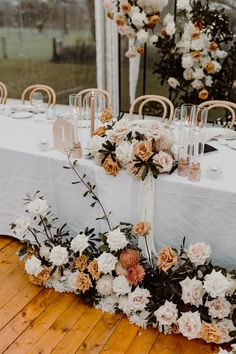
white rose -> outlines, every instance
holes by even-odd
[[[144,25],[148,23],[148,20],[146,14],[144,12],[140,13],[141,12],[132,11],[131,15],[130,13],[131,20],[133,24],[137,29],[141,29]]]
[[[211,76],[209,75],[205,77],[205,85],[209,87],[211,87],[213,82],[213,80]]]
[[[103,275],[102,277],[98,279],[96,286],[96,290],[103,296],[111,295],[113,292],[113,280],[114,278],[110,275],[106,274],[108,275]]]
[[[144,329],[148,328],[147,327],[148,321],[148,317],[150,314],[151,313],[147,311],[143,311],[139,313],[133,313],[128,316],[129,322],[138,326]]]
[[[160,306],[154,313],[154,314],[159,325],[160,326],[158,327],[167,325],[169,326],[176,322],[178,316],[178,312],[177,307],[173,302],[170,302],[166,300],[164,304],[165,305]]]
[[[225,59],[223,58],[227,57],[228,53],[226,51],[217,49],[215,52],[216,57],[220,59]]]
[[[147,42],[148,38],[149,37],[148,32],[143,29],[140,29],[137,33],[136,35],[137,39],[141,45],[142,44],[143,44]]]
[[[77,289],[77,280],[79,273],[79,271],[74,272],[72,274],[72,272],[68,275],[67,280],[69,287],[72,291],[76,291]]]
[[[189,340],[202,337],[201,336],[202,325],[201,323],[200,314],[197,312],[186,312],[181,315],[181,317],[177,320],[178,326],[179,324],[179,329],[182,335],[188,338]]]
[[[41,262],[37,257],[33,256],[32,257],[26,260],[25,265],[25,269],[28,274],[36,276],[43,270],[43,268],[41,264]]]
[[[118,144],[118,145],[115,152],[116,154],[117,159],[121,162],[124,166],[128,164],[128,162],[130,162],[132,161],[133,153],[132,154],[133,150],[131,143],[130,145],[127,141],[123,141]]]
[[[157,12],[162,12],[163,8],[167,6],[168,2],[168,0],[138,0],[138,4],[147,14],[151,15]]]
[[[19,235],[24,235],[28,230],[29,225],[30,227],[31,222],[30,218],[24,217],[19,217],[15,222],[15,226],[14,231],[16,235],[21,236]]]
[[[121,275],[117,277],[113,280],[113,289],[117,296],[122,295],[126,295],[124,294],[130,293],[131,289],[131,288],[127,280],[124,275]]]
[[[29,213],[33,216],[39,216],[37,215],[45,216],[47,212],[48,207],[47,202],[47,201],[43,199],[37,198],[28,204],[28,208],[27,209]]]
[[[79,252],[80,256],[84,251],[85,249],[89,247],[88,239],[89,239],[84,233],[83,234],[79,234],[74,238],[71,241],[71,248],[75,253]]]
[[[222,67],[220,63],[216,61],[212,61],[212,63],[214,66],[214,72],[219,72],[220,71]]]
[[[185,69],[190,69],[193,65],[193,59],[191,55],[183,55],[182,60],[182,67]]]
[[[177,10],[180,11],[184,10],[188,12],[192,11],[191,10],[191,8],[190,1],[188,0],[177,0]]]
[[[188,81],[191,80],[192,80],[193,76],[193,70],[189,68],[190,69],[185,69],[183,73],[183,75],[184,79]]]
[[[107,240],[110,250],[115,251],[117,251],[124,248],[128,243],[128,242],[124,233],[121,232],[119,228],[109,232],[107,238]]]
[[[192,41],[191,44],[191,49],[195,51],[200,51],[204,49],[205,47],[205,43],[203,38],[201,36],[200,38]]]
[[[158,42],[158,36],[156,35],[152,35],[149,39],[151,44],[153,45]]]
[[[173,21],[171,22],[169,22],[166,27],[165,30],[167,34],[167,35],[172,36],[175,34],[176,29],[175,22]]]
[[[206,292],[208,292],[211,297],[224,297],[226,292],[230,287],[231,286],[230,281],[220,272],[222,271],[217,271],[213,270],[209,275],[208,273],[205,277],[205,280],[203,285]]]
[[[113,9],[113,5],[111,1],[109,0],[104,0],[104,1],[103,5],[106,10],[108,11],[112,11]]]
[[[195,79],[191,84],[191,85],[194,89],[199,90],[204,86],[202,81],[200,80]]]
[[[127,316],[131,311],[129,304],[128,297],[129,296],[119,296],[119,299],[118,308],[123,311],[123,314],[124,312]]]
[[[224,318],[224,319],[218,322],[217,323],[218,327],[221,329],[224,334],[221,339],[221,343],[227,343],[231,341],[232,341],[232,337],[228,334],[232,331],[235,331],[236,329],[232,321],[232,320]]]
[[[69,260],[68,253],[67,249],[59,245],[54,247],[53,247],[50,254],[49,258],[50,262],[51,262],[56,266],[60,266],[66,264],[68,261]]]
[[[191,41],[186,39],[184,41],[182,38],[182,40],[176,43],[176,47],[179,48],[179,52],[184,54],[186,56],[192,59],[192,63],[191,67],[193,64],[193,60],[192,56],[188,55],[190,54],[185,54],[188,53],[190,51],[191,43]],[[183,57],[182,58],[183,60]]]
[[[89,151],[92,156],[95,156],[98,152],[101,148],[102,150],[102,144],[104,143],[104,139],[101,137],[96,135],[91,138],[90,143]]]
[[[199,265],[203,265],[205,263],[206,259],[210,257],[212,251],[210,246],[203,242],[199,242],[199,243],[192,244],[191,243],[186,252],[187,254],[187,256],[191,262],[197,266]]]
[[[110,275],[112,271],[115,270],[116,262],[117,264],[118,260],[117,257],[114,256],[110,253],[103,252],[97,259],[98,264],[98,268],[99,272],[106,273],[104,274],[110,273]]]
[[[128,298],[129,303],[129,307],[134,311],[143,311],[146,307],[149,301],[148,298],[152,296],[151,295],[150,292],[146,289],[142,289],[138,286],[133,292],[129,293]]]
[[[170,154],[163,152],[165,151],[160,151],[158,154],[154,155],[153,160],[156,163],[162,166],[159,170],[161,173],[168,172],[171,170],[173,163],[173,159],[170,155]]]
[[[180,284],[182,288],[182,299],[185,304],[187,304],[189,303],[198,307],[201,303],[202,305],[203,288],[202,283],[201,281],[196,279],[197,278],[190,279],[188,276],[186,279],[181,282],[180,283]]]
[[[209,309],[209,315],[213,318],[223,319],[223,318],[227,317],[230,313],[231,308],[231,304],[224,298],[217,298],[210,301],[207,304],[207,305]]]
[[[170,86],[175,89],[178,87],[176,86],[180,86],[180,85],[179,81],[175,78],[174,77],[170,77],[168,80],[168,82],[169,86]]]
[[[194,70],[193,73],[193,78],[196,79],[200,80],[204,78],[205,76],[205,75],[202,68],[198,68]]]
[[[47,245],[42,245],[40,248],[39,252],[40,256],[45,258],[47,261],[49,258],[51,250],[50,247],[45,246]]]

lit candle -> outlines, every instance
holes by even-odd
[[[95,118],[95,98],[94,91],[92,91],[90,101],[90,108],[91,118],[90,116],[91,124],[91,137],[92,135],[94,130]]]

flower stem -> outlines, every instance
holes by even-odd
[[[70,155],[68,155],[68,161],[70,165],[70,166],[75,173],[79,179],[84,185],[89,192],[95,199],[98,203],[101,208],[104,215],[104,219],[105,219],[108,225],[108,227],[110,231],[112,230],[108,215],[107,214],[104,207],[103,206],[100,200],[96,194],[94,192],[92,188],[92,187],[89,186],[80,175],[74,165],[71,161],[70,159]]]
[[[50,234],[49,236],[50,231],[47,226],[47,225],[44,220],[42,216],[40,215],[39,215],[41,222],[42,222],[45,233],[45,234],[50,241]]]
[[[41,247],[41,246],[37,238],[35,233],[33,232],[31,228],[28,228],[28,229],[33,236],[35,240],[39,247]]]

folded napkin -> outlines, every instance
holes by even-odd
[[[236,131],[233,130],[228,128],[221,128],[214,127],[210,128],[207,128],[206,131],[205,140],[206,142],[216,138],[231,139],[236,139]]]

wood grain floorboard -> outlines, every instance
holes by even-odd
[[[207,345],[201,340],[190,341],[179,335],[172,335],[166,336],[153,329],[143,330],[134,325],[130,324],[126,318],[120,315],[107,314],[86,305],[75,294],[60,294],[51,289],[45,289],[37,287],[29,282],[23,266],[18,260],[16,252],[20,245],[17,241],[5,236],[0,238],[0,353],[11,354],[79,354],[83,353],[92,354],[114,354],[118,353],[137,354],[210,354],[216,353],[220,350],[215,345]]]

